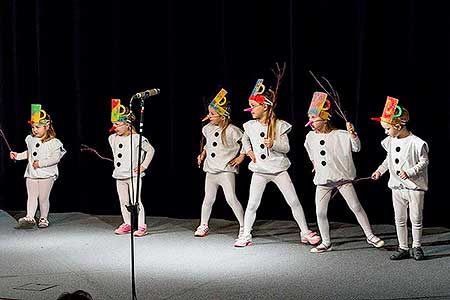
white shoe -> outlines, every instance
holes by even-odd
[[[197,237],[203,237],[209,234],[209,228],[207,224],[201,224],[196,230],[194,233],[194,236]]]
[[[383,246],[384,246],[384,241],[382,240],[378,237],[374,235],[371,238],[366,240],[367,242],[368,243],[372,245],[377,248],[379,248]]]
[[[327,246],[324,244],[322,243],[316,247],[311,249],[310,252],[313,253],[320,253],[330,251],[332,250],[332,246],[331,245]]]

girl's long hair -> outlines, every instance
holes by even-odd
[[[51,139],[56,138],[56,134],[53,126],[51,120],[46,126],[48,126],[48,128],[45,135],[41,138],[41,142],[44,143],[51,140]]]
[[[267,133],[267,137],[273,140],[275,140],[276,128],[276,123],[277,119],[276,115],[274,111],[274,105],[270,106],[269,105],[269,109],[267,113],[267,120],[268,126]],[[276,95],[274,91],[270,89],[266,90],[263,95],[275,104],[274,101],[276,101]]]
[[[226,131],[227,127],[231,124],[231,119],[227,117],[225,117],[219,124],[220,129],[221,127],[221,140],[223,145],[227,146],[226,137]]]

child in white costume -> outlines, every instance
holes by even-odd
[[[141,201],[141,196],[142,178],[145,174],[144,172],[148,167],[154,155],[154,149],[146,138],[142,136],[141,163],[138,165],[139,145],[139,136],[136,132],[132,124],[135,118],[131,111],[121,105],[119,99],[112,99],[112,106],[111,119],[113,126],[110,131],[115,131],[115,133],[109,136],[108,140],[112,150],[114,158],[114,169],[112,177],[116,179],[116,183],[120,204],[123,222],[114,232],[119,235],[130,233],[132,229],[131,220],[131,214],[126,207],[130,205],[130,196],[133,196],[138,205],[138,229],[132,233],[134,236],[141,237],[147,234],[147,226],[145,220],[145,211]],[[140,167],[140,174],[139,191],[137,191],[137,177],[138,167]],[[133,165],[130,164],[132,159]],[[138,194],[138,199],[135,198]]]
[[[249,121],[244,124],[243,149],[241,152],[247,154],[251,159],[249,165],[249,169],[253,172],[249,194],[249,198],[244,217],[244,230],[243,234],[234,244],[235,247],[244,247],[252,244],[252,237],[251,233],[254,222],[256,218],[256,211],[260,204],[263,192],[268,182],[274,182],[278,187],[282,193],[286,201],[291,208],[294,218],[301,230],[300,234],[302,243],[316,244],[320,242],[320,238],[316,233],[309,230],[304,213],[293,184],[287,171],[290,165],[290,162],[286,155],[290,149],[288,135],[291,129],[291,125],[285,121],[277,119],[272,109],[276,98],[276,93],[270,89],[266,91],[261,79],[259,79],[249,99],[250,108],[245,111],[250,111],[254,120]]]
[[[395,216],[395,222],[398,240],[399,244],[398,251],[390,256],[390,260],[398,260],[408,258],[412,255],[415,260],[424,260],[424,254],[421,247],[424,195],[428,188],[428,176],[427,167],[429,163],[428,155],[429,149],[427,143],[415,135],[407,129],[406,125],[409,120],[409,114],[406,109],[398,105],[398,100],[388,96],[383,113],[380,118],[371,118],[374,120],[379,121],[387,136],[381,143],[387,154],[386,158],[373,174],[372,178],[376,180],[388,170],[390,175],[388,183],[388,187],[392,190],[392,197]],[[413,239],[411,253],[409,254],[407,221],[408,217],[408,207],[412,229],[412,237]]]
[[[213,205],[215,201],[218,187],[221,186],[224,192],[226,201],[232,209],[239,223],[240,227],[239,234],[243,232],[244,214],[243,209],[241,204],[238,200],[235,191],[235,176],[238,172],[238,166],[243,160],[245,155],[240,153],[242,132],[239,128],[232,124],[230,120],[230,106],[225,96],[228,93],[223,88],[210,103],[208,109],[209,113],[202,121],[210,120],[210,122],[202,128],[203,135],[206,139],[206,143],[201,153],[198,155],[197,160],[199,167],[203,161],[203,169],[206,173],[205,184],[205,194],[201,211],[201,219],[200,223],[193,236],[200,237],[205,237],[209,232],[209,227],[208,225]]]
[[[27,212],[26,216],[19,219],[17,228],[31,228],[36,225],[35,216],[39,203],[40,218],[38,224],[38,228],[45,228],[49,226],[48,216],[50,203],[49,198],[52,187],[59,174],[57,165],[66,152],[61,141],[57,139],[50,116],[42,109],[40,104],[31,104],[31,120],[29,121],[32,130],[31,135],[26,136],[27,151],[19,153],[11,151],[10,156],[12,160],[29,160],[25,172],[26,184],[28,197],[27,204]]]
[[[319,92],[315,92],[308,113],[309,121],[307,125],[311,125],[312,130],[306,136],[304,145],[311,161],[312,161],[315,173],[313,181],[316,186],[316,193],[315,197],[317,220],[322,239],[322,243],[310,251],[314,253],[319,253],[332,250],[329,226],[327,215],[328,206],[333,190],[337,188],[356,217],[366,236],[368,243],[376,247],[381,247],[385,244],[381,239],[373,234],[367,215],[360,203],[357,196],[353,185],[350,181],[355,179],[356,175],[356,171],[351,153],[360,151],[361,144],[352,124],[348,122],[346,123],[347,131],[334,128],[329,121],[330,117],[330,102],[327,98],[327,94]]]

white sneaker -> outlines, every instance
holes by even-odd
[[[332,250],[332,246],[331,245],[327,246],[324,244],[322,243],[316,247],[311,249],[310,252],[313,253],[320,253],[330,251]]]
[[[201,224],[196,230],[194,233],[194,236],[197,237],[203,237],[209,234],[209,228],[207,224]]]
[[[36,222],[34,218],[33,217],[29,217],[25,216],[27,217],[23,217],[18,220],[18,223],[15,228],[20,229],[29,229],[33,228],[36,224]]]

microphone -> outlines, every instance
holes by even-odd
[[[146,99],[152,96],[158,95],[160,93],[160,89],[156,88],[148,90],[147,90],[143,92],[136,93],[133,97],[135,99]]]

